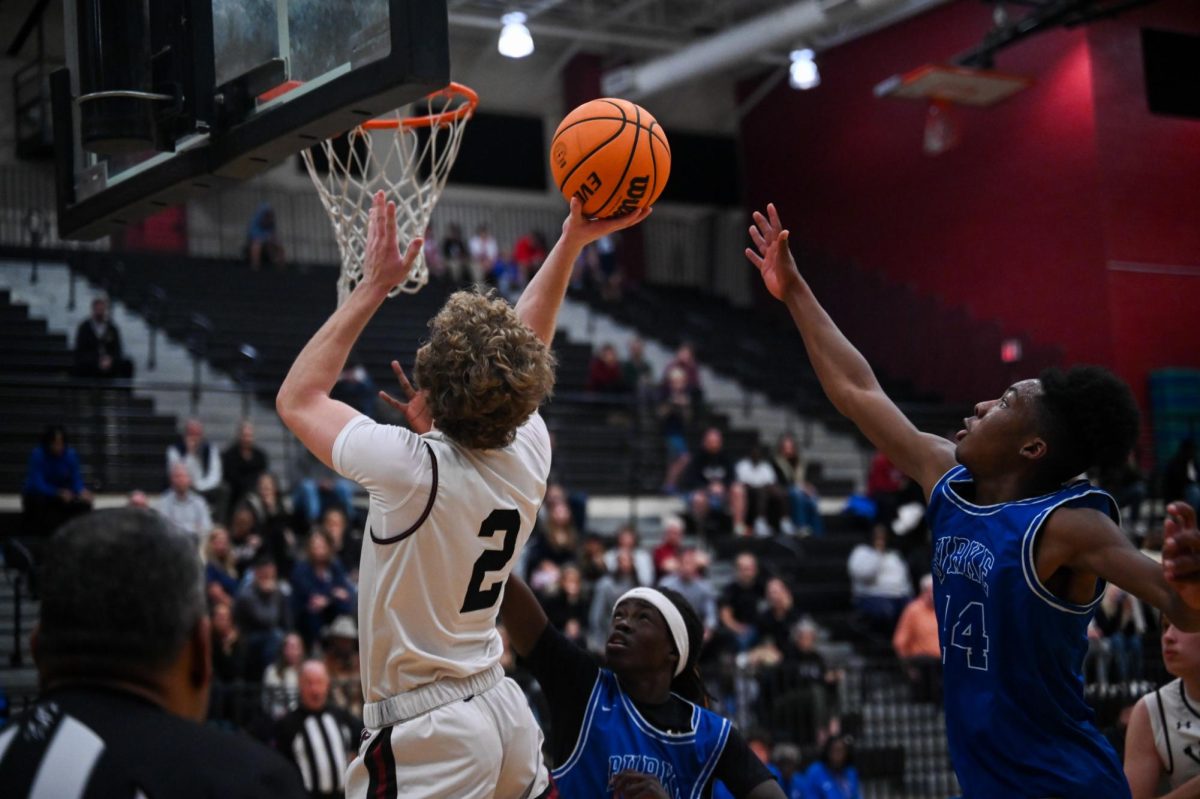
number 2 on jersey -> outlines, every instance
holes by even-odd
[[[482,538],[491,538],[498,532],[504,532],[502,548],[484,550],[474,564],[471,580],[460,612],[464,613],[489,608],[498,601],[504,582],[498,579],[487,590],[481,588],[489,572],[502,571],[514,555],[520,524],[520,515],[516,509],[496,509],[483,521],[478,536]]]
[[[972,601],[965,605],[959,613],[949,635],[949,642],[952,647],[965,651],[968,668],[978,670],[988,671],[989,638],[986,631],[985,609],[982,602]],[[946,597],[946,618],[948,618],[950,609],[950,596]]]

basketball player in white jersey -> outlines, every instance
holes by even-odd
[[[466,291],[454,294],[430,323],[429,341],[418,350],[415,366],[416,392],[392,362],[409,402],[392,401],[405,415],[412,430],[377,423],[328,396],[354,344],[393,286],[403,282],[423,243],[417,238],[399,253],[394,205],[378,193],[371,210],[362,281],[302,350],[280,389],[276,406],[284,422],[316,457],[369,491],[368,535],[360,563],[359,621],[366,733],[347,777],[347,797],[489,797],[525,799],[554,793],[540,755],[542,737],[522,694],[498,664],[503,647],[495,623],[506,578],[530,533],[544,495],[551,459],[549,436],[537,409],[553,388],[554,360],[549,348],[573,264],[586,244],[645,219],[648,209],[617,219],[587,221],[574,199],[559,240],[513,309],[502,299]]]
[[[1200,633],[1187,633],[1167,623],[1162,635],[1163,660],[1168,671],[1178,678],[1141,698],[1133,709],[1126,735],[1124,770],[1134,799],[1200,797]],[[1160,794],[1159,785],[1165,780],[1171,790]]]

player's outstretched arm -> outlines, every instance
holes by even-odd
[[[1191,597],[1180,593],[1165,576],[1166,562],[1161,566],[1135,549],[1123,531],[1106,514],[1087,508],[1060,508],[1049,517],[1041,534],[1036,553],[1036,570],[1043,583],[1063,567],[1078,573],[1094,575],[1117,586],[1158,609],[1179,629],[1189,632],[1200,632],[1200,610],[1189,604]],[[1177,517],[1173,522],[1176,528],[1195,534],[1196,522],[1194,512],[1187,521]],[[1076,603],[1080,604],[1090,598],[1076,597]]]
[[[558,312],[567,289],[575,262],[586,245],[612,233],[639,223],[649,216],[652,209],[646,207],[624,217],[590,220],[583,216],[581,204],[577,198],[571,198],[569,215],[563,223],[561,236],[522,294],[516,306],[518,317],[548,346],[553,340]]]
[[[754,246],[745,250],[746,257],[759,271],[768,291],[787,306],[801,335],[810,360],[825,392],[838,411],[847,417],[903,472],[922,485],[928,495],[939,478],[955,465],[954,446],[943,438],[919,432],[883,391],[867,361],[842,333],[822,307],[801,275],[789,248],[789,232],[784,228],[773,204],[768,204],[766,216],[756,211],[750,233]]]
[[[510,644],[519,656],[527,657],[533,650],[548,624],[548,618],[529,586],[516,573],[510,573],[506,583],[500,609],[501,620],[508,634]]]
[[[382,191],[374,196],[369,218],[367,242],[363,266],[363,278],[347,299],[314,335],[296,358],[277,395],[276,409],[284,423],[319,460],[332,468],[332,446],[338,434],[359,412],[350,406],[332,399],[329,395],[356,341],[391,289],[404,281],[423,244],[420,238],[412,240],[402,256],[397,242],[396,209],[394,202],[386,201]]]

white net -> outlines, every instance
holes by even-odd
[[[364,124],[350,131],[344,149],[330,139],[320,144],[328,166],[323,172],[314,161],[313,150],[302,151],[303,160],[332,222],[343,264],[337,286],[339,306],[361,279],[370,205],[373,195],[381,189],[397,206],[398,241],[402,250],[413,237],[423,235],[458,152],[464,130],[477,102],[475,94],[465,87],[454,84],[412,105],[419,117],[396,112],[391,116]],[[392,290],[388,296],[419,291],[429,280],[423,252],[414,264],[405,281]]]

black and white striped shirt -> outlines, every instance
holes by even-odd
[[[0,796],[34,799],[198,799],[216,796],[250,799],[284,797],[299,799],[305,795],[293,769],[277,753],[250,739],[206,727],[171,714],[146,699],[122,691],[88,687],[52,691],[0,731]]]
[[[296,765],[306,789],[312,798],[340,797],[344,795],[346,770],[358,746],[362,724],[347,712],[332,705],[328,705],[318,713],[300,706],[280,719],[276,728],[276,747]]]

